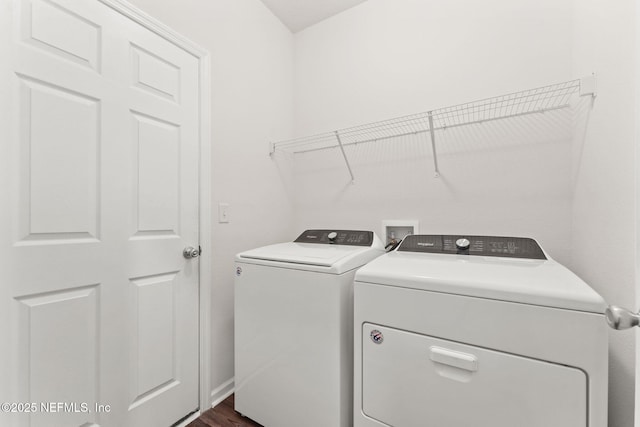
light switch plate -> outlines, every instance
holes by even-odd
[[[230,222],[229,213],[229,204],[227,203],[219,203],[218,208],[219,208],[218,215],[218,222],[221,223],[228,223]]]

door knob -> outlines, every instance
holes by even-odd
[[[183,250],[183,254],[184,258],[189,259],[195,258],[199,257],[200,253],[200,250],[190,246],[191,247],[187,247]]]
[[[640,314],[631,312],[631,311],[621,307],[615,306],[608,306],[605,312],[607,322],[611,328],[618,330],[623,329],[627,329],[636,326],[640,326]]]

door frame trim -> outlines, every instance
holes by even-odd
[[[199,257],[199,410],[202,412],[210,407],[211,357],[211,312],[212,255],[211,192],[212,187],[211,176],[211,88],[210,54],[207,50],[123,0],[97,0],[146,28],[195,57],[198,61],[199,67],[199,152],[200,156],[199,177],[199,244],[205,257]]]

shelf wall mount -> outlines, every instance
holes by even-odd
[[[596,76],[595,74],[581,78],[465,103],[414,114],[303,137],[269,143],[269,152],[272,158],[276,151],[280,151],[296,154],[339,148],[353,184],[355,178],[345,148],[359,144],[382,141],[409,135],[429,134],[432,148],[435,177],[440,177],[436,146],[436,131],[457,127],[545,112],[569,107],[574,94],[578,93],[581,97],[586,96],[596,97]]]

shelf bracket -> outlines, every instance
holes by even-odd
[[[580,79],[580,96],[591,96],[595,98],[597,94],[596,89],[597,89],[596,82],[597,82],[595,73],[591,75],[584,77]]]
[[[433,115],[432,111],[429,111],[428,114],[429,129],[430,133],[432,149],[434,166],[435,172],[435,176],[437,179],[440,175],[438,167],[437,156],[435,141],[435,131],[433,121]]]
[[[353,184],[355,180],[350,164],[347,157],[339,134],[338,131],[334,131],[337,140],[343,156],[349,173],[351,177],[351,183]]]

